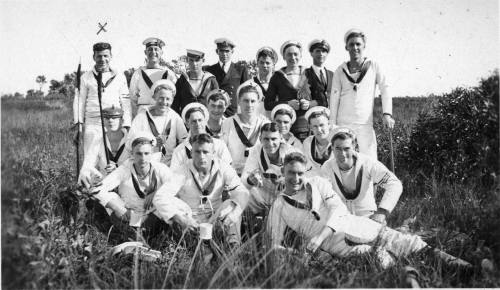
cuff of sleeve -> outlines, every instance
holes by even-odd
[[[387,218],[389,215],[390,213],[391,212],[383,208],[379,207],[375,213],[378,214],[384,214]]]

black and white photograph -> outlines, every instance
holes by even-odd
[[[498,0],[311,0],[106,0],[73,1],[53,0],[0,0],[0,56],[1,174],[1,289],[179,289],[404,288],[500,288],[500,189],[499,108],[500,13]]]

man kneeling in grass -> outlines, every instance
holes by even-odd
[[[283,171],[284,185],[270,212],[268,222],[268,230],[273,248],[282,248],[281,244],[283,240],[286,225],[309,240],[306,249],[312,253],[320,249],[333,255],[342,257],[370,252],[375,249],[382,266],[387,267],[395,262],[389,253],[398,257],[425,250],[430,250],[449,265],[456,265],[470,267],[469,263],[437,249],[433,249],[417,235],[405,234],[387,227],[367,217],[357,216],[350,214],[346,206],[333,190],[331,185],[326,179],[317,176],[305,178],[307,160],[302,153],[290,153],[285,157]]]

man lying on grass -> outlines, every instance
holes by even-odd
[[[398,201],[402,192],[402,185],[399,179],[385,166],[380,162],[367,155],[357,152],[357,141],[353,131],[345,127],[335,127],[331,142],[333,149],[333,157],[324,163],[320,170],[320,174],[331,182],[333,190],[337,192],[351,214],[359,216],[366,216],[380,223],[385,224],[387,216],[391,213]],[[384,193],[378,207],[375,200],[374,184],[383,189]]]
[[[283,170],[284,180],[284,185],[282,190],[271,209],[268,221],[268,232],[271,236],[272,248],[282,248],[281,244],[284,238],[284,232],[287,225],[300,235],[304,236],[309,241],[306,248],[309,252],[313,253],[319,249],[340,257],[366,253],[376,249],[377,258],[383,258],[381,265],[387,267],[395,262],[389,253],[398,257],[425,250],[429,250],[448,264],[469,267],[469,263],[437,249],[433,249],[417,235],[405,234],[387,227],[369,218],[352,215],[338,196],[332,189],[331,185],[326,179],[317,176],[305,178],[307,160],[302,153],[290,153],[285,157]]]

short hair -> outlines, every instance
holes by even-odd
[[[265,57],[270,57],[273,61],[274,62],[276,61],[275,56],[272,51],[265,49],[264,49],[260,51],[257,56],[257,60],[262,57],[267,58]]]
[[[365,34],[361,32],[354,32],[350,33],[346,38],[346,45],[350,38],[356,37],[359,37],[363,39],[363,43],[364,41],[366,44]]]
[[[195,135],[191,136],[189,140],[191,144],[192,145],[196,144],[201,145],[206,143],[213,144],[213,139],[209,134],[203,133],[202,133]]]
[[[303,154],[299,152],[291,152],[284,157],[284,166],[290,163],[297,162],[299,162],[303,164],[307,164],[307,160],[304,154]]]
[[[132,141],[131,148],[133,149],[137,146],[146,144],[153,145],[154,140],[149,139],[145,137],[138,137]]]
[[[332,147],[336,140],[344,140],[351,139],[354,146],[355,151],[359,151],[359,147],[357,141],[356,136],[351,133],[347,132],[341,132],[334,134],[334,135],[331,140]]]
[[[261,127],[261,131],[260,129],[261,135],[264,132],[279,132],[279,128],[277,123],[275,122],[269,122],[271,123],[266,123]]]
[[[274,115],[274,119],[275,118],[279,115],[287,115],[292,119],[293,119],[293,115],[291,111],[286,109],[279,109],[279,111],[278,109]]]
[[[311,119],[320,117],[321,116],[325,116],[329,121],[329,117],[327,113],[328,112],[326,112],[322,110],[320,111],[318,111],[311,113],[308,119],[308,123],[310,123]]]
[[[259,91],[256,86],[251,85],[249,84],[250,85],[246,85],[242,87],[241,87],[238,93],[238,101],[240,100],[242,95],[246,93],[255,93],[260,101],[261,97],[261,96]]]
[[[187,111],[185,115],[185,119],[187,123],[187,120],[189,120],[191,114],[195,112],[201,112],[204,117],[206,118],[204,110],[199,106],[195,106],[197,107],[193,107],[188,110]]]
[[[161,90],[164,89],[172,92],[174,96],[176,94],[176,90],[170,86],[166,84],[161,84],[159,85],[158,85],[155,89],[153,93],[153,96]]]
[[[213,101],[216,102],[219,100],[223,100],[226,105],[229,105],[227,97],[225,96],[226,92],[222,90],[218,90],[218,91],[213,93],[208,96],[207,101],[207,105],[209,101]]]
[[[107,50],[107,49],[111,51],[111,45],[108,43],[102,42],[98,42],[93,45],[93,50],[94,54],[96,52]]]

